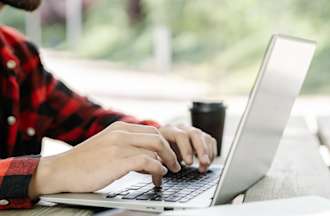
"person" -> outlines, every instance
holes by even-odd
[[[17,208],[32,208],[40,195],[64,192],[91,192],[101,189],[131,171],[135,171],[152,175],[152,181],[157,186],[161,186],[161,179],[168,171],[177,172],[181,169],[181,161],[190,166],[193,160],[195,154],[199,161],[199,170],[204,173],[216,155],[216,143],[215,139],[198,129],[188,126],[176,126],[168,125],[162,126],[152,120],[145,120],[141,121],[134,117],[110,110],[105,109],[74,92],[45,69],[35,45],[28,41],[19,33],[7,26],[0,26],[0,149],[0,209]],[[63,141],[75,147],[63,153],[46,157],[40,157],[42,137],[48,137]],[[39,7],[41,0],[0,0],[0,7],[7,5],[28,11],[33,11]]]

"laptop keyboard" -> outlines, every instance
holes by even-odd
[[[161,187],[155,187],[151,181],[138,183],[122,190],[116,193],[111,193],[107,194],[106,198],[116,198],[130,200],[152,200],[156,201],[179,202],[186,202],[190,200],[205,191],[217,184],[221,169],[219,168],[213,168],[209,169],[206,173],[199,173],[198,168],[188,167],[183,167],[180,172],[176,173],[167,172],[169,173],[164,176]]]

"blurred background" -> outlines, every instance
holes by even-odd
[[[330,75],[330,45],[329,41],[330,29],[330,2],[326,0],[311,1],[307,0],[281,0],[273,1],[251,0],[210,0],[198,1],[176,0],[44,0],[41,8],[32,15],[7,7],[0,14],[0,21],[19,30],[40,46],[43,59],[47,68],[73,88],[106,106],[110,106],[142,117],[155,118],[162,122],[168,121],[176,114],[186,112],[192,99],[206,99],[225,100],[232,110],[241,110],[255,78],[268,42],[273,33],[282,33],[312,39],[318,42],[317,52],[302,92],[303,96],[298,102],[299,106],[294,109],[296,113],[309,116],[330,113],[328,100]]]

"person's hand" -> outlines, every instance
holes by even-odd
[[[189,126],[183,126],[185,125],[177,126],[173,126],[170,125],[159,128],[160,132],[166,140],[170,142],[171,146],[176,153],[179,161],[183,160],[187,165],[191,165],[193,161],[193,156],[196,155],[199,161],[199,168],[200,172],[205,172],[209,166],[216,156],[217,150],[216,140],[212,137],[199,129]]]
[[[152,174],[153,183],[157,186],[161,185],[161,177],[167,173],[167,168],[173,172],[177,172],[181,169],[175,153],[171,148],[169,144],[155,127],[130,124],[117,121],[101,132],[66,152],[58,155],[41,158],[37,170],[33,175],[29,187],[29,196],[32,198],[45,194],[49,194],[63,192],[93,192],[103,188],[131,171]]]

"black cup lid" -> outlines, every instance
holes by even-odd
[[[194,101],[191,109],[193,110],[206,112],[222,109],[226,108],[223,102],[223,101],[216,102],[212,101],[213,102]]]

